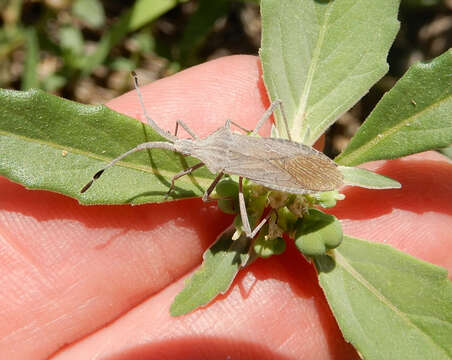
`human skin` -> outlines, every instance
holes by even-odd
[[[5,359],[181,359],[317,359],[353,359],[358,357],[352,347],[344,341],[319,287],[313,267],[299,254],[290,242],[285,254],[256,262],[241,272],[229,291],[204,308],[178,318],[169,317],[169,305],[183,287],[184,281],[200,263],[203,251],[233,219],[217,210],[214,204],[195,199],[138,206],[81,206],[73,199],[47,191],[30,191],[3,178],[0,182],[0,358]],[[451,269],[452,185],[452,166],[447,159],[433,152],[429,152],[391,161],[366,164],[368,168],[396,179],[403,185],[402,189],[380,191],[349,187],[342,189],[347,198],[331,211],[341,219],[345,233],[372,241],[387,243],[420,259]],[[249,56],[234,56],[211,61],[141,88],[149,114],[164,128],[173,131],[176,119],[182,119],[201,136],[206,136],[230,118],[251,130],[269,104],[263,85],[258,58]],[[134,91],[106,104],[116,111],[144,120]],[[269,134],[269,125],[261,133]]]

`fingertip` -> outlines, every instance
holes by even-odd
[[[238,55],[220,58],[189,68],[174,75],[143,86],[141,88],[145,106],[149,114],[162,128],[172,130],[176,121],[182,119],[190,127],[196,130],[198,136],[205,136],[224,124],[227,119],[231,119],[247,128],[253,128],[268,105],[268,101],[264,86],[258,57],[246,55]],[[107,105],[117,111],[145,122],[136,92],[133,90],[111,101]],[[266,129],[268,133],[270,127]]]
[[[411,255],[447,268],[452,268],[452,263],[449,259],[444,257],[444,253],[450,253],[450,225],[452,221],[452,206],[450,200],[452,193],[452,186],[448,180],[452,177],[452,167],[449,160],[443,156],[434,152],[426,152],[394,160],[367,163],[363,167],[397,180],[403,186],[399,189],[375,190],[353,187],[348,187],[343,190],[346,198],[333,209],[332,213],[341,219],[345,234],[372,241],[387,243]]]

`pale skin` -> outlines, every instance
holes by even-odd
[[[0,354],[7,359],[224,359],[228,356],[232,359],[357,359],[352,347],[344,342],[319,287],[312,267],[290,246],[284,255],[257,262],[241,273],[229,292],[205,308],[180,318],[171,318],[168,313],[169,306],[186,278],[200,262],[202,253],[221,231],[231,222],[231,218],[216,210],[215,205],[196,199],[140,206],[79,206],[75,200],[46,191],[30,191],[1,178],[0,191],[0,273],[2,288],[0,295]],[[404,187],[400,190],[375,191],[355,188],[344,189],[347,199],[331,212],[342,219],[346,234],[387,243],[412,255],[451,270],[452,184],[452,166],[443,156],[430,152],[398,160],[368,164],[368,168],[397,179]],[[213,61],[141,88],[149,114],[165,129],[172,130],[177,119],[182,119],[201,137],[222,126],[228,117],[251,130],[269,104],[264,91],[257,57],[237,56]],[[116,110],[144,121],[135,93],[131,92],[107,104]],[[189,136],[180,129],[180,137]],[[260,133],[268,134],[268,126]]]

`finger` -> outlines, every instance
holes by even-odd
[[[46,191],[29,191],[2,178],[1,183],[1,205],[0,243],[2,286],[1,308],[4,321],[0,322],[0,352],[6,358],[45,358],[64,344],[72,342],[103,326],[180,277],[199,263],[203,251],[219,232],[230,223],[231,218],[219,213],[212,204],[203,204],[197,199],[177,202],[130,207],[126,206],[104,206],[86,207],[78,205],[75,200]],[[167,115],[177,110],[177,116],[189,122],[194,118],[204,120],[204,114],[209,114],[210,121],[224,122],[227,113],[228,117],[252,116],[265,108],[260,91],[261,81],[256,57],[235,57],[230,60],[211,62],[184,72],[164,86],[171,88],[177,96],[183,98],[181,90],[187,80],[210,88],[223,97],[219,102],[213,97],[206,103],[206,94],[196,92],[202,99],[195,101],[194,88],[184,88],[189,93],[190,101],[164,97],[164,105],[157,109]],[[160,84],[157,92],[152,92],[152,104],[159,103]],[[244,110],[235,105],[241,101],[248,103]],[[192,102],[198,104],[196,112],[190,112]],[[134,92],[135,112],[140,112]],[[202,103],[210,109],[200,113]],[[212,71],[211,67],[221,70],[221,76]],[[220,111],[219,117],[212,115],[216,110]],[[149,102],[148,94],[145,89],[145,101]],[[183,116],[187,112],[192,116]]]
[[[452,249],[450,238],[452,219],[452,184],[448,179],[452,179],[452,164],[447,158],[435,152],[426,152],[391,161],[379,161],[365,164],[364,167],[381,174],[395,179],[401,183],[402,189],[382,190],[372,190],[355,187],[347,187],[343,192],[346,196],[345,200],[338,203],[332,212],[341,220],[345,233],[377,242],[388,243],[403,251],[424,260],[452,270],[452,260],[449,255]]]
[[[322,292],[318,286],[314,269],[302,258],[293,245],[289,245],[288,250],[282,255],[263,261],[258,261],[239,275],[230,291],[216,299],[206,307],[184,316],[172,319],[169,314],[169,304],[185,284],[182,279],[148,300],[128,313],[116,322],[85,339],[65,349],[52,360],[67,360],[98,357],[104,359],[131,359],[140,358],[153,360],[164,357],[174,360],[197,359],[201,360],[214,359],[316,359],[353,360],[358,358],[353,348],[344,341],[328,308]]]
[[[173,133],[177,120],[183,120],[188,126],[196,131],[198,136],[205,137],[224,124],[227,119],[233,120],[246,128],[253,129],[269,104],[261,76],[260,66],[256,57],[252,56],[231,56],[199,65],[164,79],[140,87],[147,112],[159,126]],[[135,91],[131,91],[111,101],[107,105],[113,109],[142,121],[146,122]],[[271,124],[267,123],[263,128],[262,134],[269,134]]]
[[[343,340],[319,287],[312,267],[289,244],[289,249],[282,255],[266,261],[259,261],[242,273],[230,291],[205,308],[180,318],[170,318],[168,312],[170,304],[183,285],[182,280],[147,301],[125,316],[118,322],[67,349],[61,355],[61,359],[76,359],[100,354],[106,358],[120,353],[124,358],[133,357],[153,358],[154,354],[164,354],[173,359],[183,359],[191,356],[198,359],[222,358],[228,355],[233,358],[247,354],[250,358],[310,358],[314,353],[316,359],[351,359],[358,358],[351,347]],[[442,180],[451,176],[450,162],[431,153],[425,153],[394,161],[373,163],[367,166],[401,181],[403,186],[401,190],[373,191],[350,188],[344,190],[352,204],[348,208],[346,200],[338,208],[336,215],[345,217],[344,225],[346,233],[363,238],[384,241],[422,258],[428,256],[433,263],[447,266],[451,270],[450,261],[443,254],[450,254],[450,245],[446,235],[450,233],[451,207],[448,203],[452,190],[450,185]],[[426,239],[425,231],[406,233],[407,229],[417,228],[421,225],[426,228],[433,225],[441,229],[433,236]],[[108,341],[113,346],[99,350],[99,345]],[[394,214],[398,216],[388,222],[388,217]],[[433,214],[443,217],[439,223]],[[421,191],[427,190],[425,196],[419,196]],[[422,248],[422,252],[416,253],[417,248]]]

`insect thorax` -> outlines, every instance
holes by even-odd
[[[227,165],[229,155],[229,148],[231,144],[231,140],[227,133],[223,133],[221,134],[217,131],[205,138],[201,139],[187,140],[189,139],[181,139],[174,144],[177,151],[186,155],[190,155],[198,159],[205,164],[208,169],[213,173],[217,173],[224,169]]]

